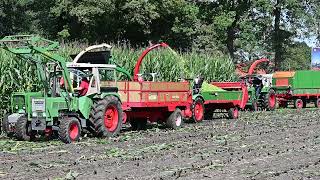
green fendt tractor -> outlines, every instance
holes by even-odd
[[[107,65],[105,62],[109,60],[110,56],[110,46],[105,44],[95,46],[87,49],[78,54],[77,59],[97,59],[97,62],[105,61],[103,66],[96,65],[73,68],[67,68],[66,59],[54,52],[59,46],[57,42],[52,41],[35,36],[7,36],[0,40],[0,48],[4,49],[14,54],[20,59],[35,65],[42,90],[38,92],[16,92],[11,95],[11,111],[4,117],[2,122],[3,130],[9,135],[13,135],[20,140],[29,140],[42,135],[50,136],[57,135],[63,142],[68,143],[79,140],[82,132],[85,129],[100,137],[108,137],[113,136],[119,133],[122,126],[122,110],[117,87],[112,87],[100,88],[99,84],[100,70],[113,72],[117,70],[116,65]],[[87,79],[87,93],[80,95],[81,88],[73,88],[81,86],[80,79]],[[108,73],[108,75],[115,76],[116,73]],[[111,78],[116,81],[117,77]],[[103,49],[98,52],[97,49]]]
[[[273,111],[276,107],[276,94],[273,86],[272,85],[272,74],[267,74],[259,75],[255,74],[257,75],[249,75],[242,77],[245,82],[246,82],[248,89],[249,99],[247,103],[247,107],[248,107],[254,111],[256,111],[260,108],[261,109]]]

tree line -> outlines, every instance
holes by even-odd
[[[91,43],[104,42],[124,43],[133,46],[144,46],[151,42],[165,41],[175,48],[182,51],[196,51],[202,53],[221,53],[228,54],[236,62],[256,59],[267,55],[275,60],[275,66],[279,69],[304,69],[309,67],[310,62],[310,48],[306,43],[297,41],[313,37],[318,40],[320,10],[318,1],[314,0],[1,0],[0,5],[0,37],[15,34],[38,34],[54,40],[67,41],[83,41]]]

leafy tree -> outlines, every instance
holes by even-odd
[[[288,47],[286,50],[285,54],[282,56],[284,57],[283,64],[283,70],[303,70],[310,69],[311,63],[311,48],[305,43],[296,42]]]

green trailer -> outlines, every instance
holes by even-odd
[[[247,87],[241,82],[213,82],[209,84],[205,82],[203,83],[196,78],[194,84],[193,93],[192,116],[195,122],[200,122],[204,119],[212,119],[214,113],[218,113],[225,112],[227,113],[230,119],[237,119],[239,116],[239,110],[244,108],[247,102],[248,98],[248,94]],[[217,111],[215,110],[227,110],[225,111]]]
[[[295,108],[302,108],[306,107],[308,103],[314,103],[316,107],[320,107],[320,83],[319,79],[320,75],[320,71],[310,70],[301,70],[299,71],[288,71],[276,72],[273,74],[273,78],[272,85],[276,88],[276,92],[280,108],[281,107],[287,107],[289,103],[293,104]]]

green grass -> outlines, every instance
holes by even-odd
[[[197,75],[203,75],[207,81],[230,81],[235,80],[234,65],[231,60],[227,56],[220,54],[201,54],[193,52],[183,53],[177,53],[170,49],[160,49],[152,51],[148,54],[140,69],[140,73],[147,73],[154,72],[158,73],[158,80],[163,81],[176,81],[180,78],[193,78]],[[3,115],[10,110],[10,96],[12,92],[21,91],[36,91],[39,87],[40,84],[37,79],[35,66],[20,59],[9,53],[4,50],[0,50],[0,96],[1,100],[0,105],[0,119],[2,119]],[[145,48],[134,49],[126,45],[121,46],[115,46],[112,51],[113,60],[118,64],[128,70],[132,74],[136,62],[139,56]],[[69,54],[78,54],[83,49],[88,46],[87,44],[73,43],[63,44],[59,50],[58,53],[70,60]]]

